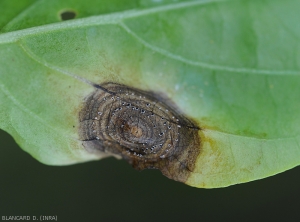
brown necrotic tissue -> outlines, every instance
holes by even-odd
[[[200,151],[200,146],[199,129],[194,123],[179,112],[174,107],[168,100],[163,98],[152,92],[148,92],[123,85],[112,83],[107,83],[97,87],[93,93],[85,98],[79,117],[80,124],[79,135],[84,147],[88,150],[110,153],[120,156],[131,164],[135,168],[139,170],[150,168],[159,169],[165,176],[178,181],[185,182],[189,175],[193,171],[195,161]]]

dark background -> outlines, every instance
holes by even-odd
[[[23,215],[27,216],[52,215],[58,215],[58,221],[299,221],[300,217],[299,203],[300,199],[300,167],[266,179],[219,189],[198,189],[167,179],[158,170],[147,170],[138,172],[125,162],[111,158],[69,166],[61,167],[47,166],[40,163],[19,148],[8,134],[1,130],[0,135],[0,216],[12,216]]]

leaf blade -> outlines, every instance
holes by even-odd
[[[83,98],[94,89],[89,83],[101,83],[107,81],[114,81],[144,89],[163,93],[173,100],[181,111],[199,123],[201,129],[202,146],[195,169],[187,183],[192,186],[203,187],[220,187],[266,177],[299,165],[299,110],[299,66],[297,58],[299,50],[297,41],[300,28],[294,23],[299,16],[296,9],[300,7],[298,1],[290,0],[286,2],[270,1],[188,1],[143,7],[133,10],[113,13],[25,29],[0,35],[0,69],[3,106],[0,110],[6,120],[1,120],[0,126],[18,138],[24,149],[41,161],[50,164],[66,164],[105,157],[87,153],[83,150],[77,137],[78,120],[76,116]],[[58,139],[49,145],[46,141],[50,137]],[[32,117],[26,117],[20,124],[17,120],[26,115]],[[43,120],[49,127],[41,127]],[[292,16],[282,16],[291,11]],[[25,83],[29,88],[21,88]],[[39,135],[38,142],[34,135]],[[35,125],[27,130],[30,124]],[[52,148],[45,150],[47,146]]]

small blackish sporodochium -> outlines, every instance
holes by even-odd
[[[75,11],[69,10],[67,10],[62,12],[61,11],[60,16],[62,21],[73,19],[77,16],[76,15]]]
[[[147,92],[123,85],[112,83],[107,83],[100,86],[95,84],[96,90],[85,99],[84,103],[79,115],[80,126],[79,133],[80,138],[83,142],[83,146],[89,151],[98,151],[112,153],[120,156],[129,162],[135,168],[139,170],[150,168],[160,169],[165,176],[178,181],[185,182],[188,177],[190,172],[194,169],[195,162],[200,150],[199,128],[191,121],[178,112],[169,102],[152,92]]]

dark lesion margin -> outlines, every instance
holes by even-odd
[[[136,170],[151,169],[158,169],[166,176],[171,179],[185,183],[195,168],[196,162],[201,150],[201,141],[199,133],[201,128],[197,126],[196,122],[186,117],[176,106],[171,100],[152,91],[146,91],[117,83],[108,82],[100,85],[98,84],[92,84],[95,90],[84,99],[79,114],[80,127],[79,128],[79,137],[83,144],[82,144],[88,152],[96,153],[99,152],[103,153],[109,151],[104,147],[107,141],[100,141],[95,139],[91,140],[86,140],[82,138],[83,129],[81,125],[83,112],[87,112],[89,103],[88,102],[95,94],[100,92],[98,90],[108,93],[112,95],[117,95],[118,93],[111,90],[108,86],[113,85],[120,86],[140,92],[144,94],[173,109],[180,118],[180,123],[185,130],[185,135],[183,145],[176,148],[176,152],[170,157],[162,159],[158,158],[155,162],[146,162],[141,159],[135,157],[131,158],[119,152],[115,153],[109,150],[112,156],[116,157],[120,156],[131,164]]]

